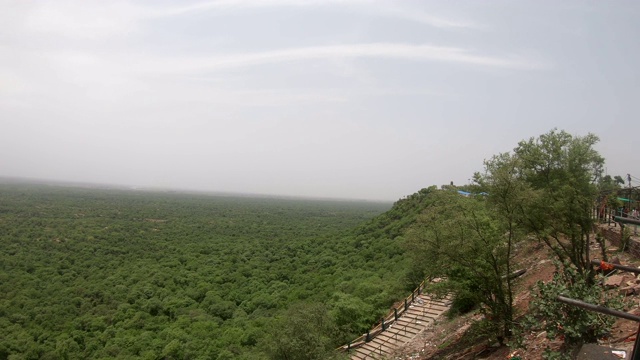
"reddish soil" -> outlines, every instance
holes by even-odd
[[[483,318],[480,313],[471,313],[452,319],[442,319],[432,328],[425,331],[399,353],[396,359],[509,359],[515,355],[524,360],[533,359],[541,359],[545,348],[558,349],[562,343],[558,340],[550,340],[545,337],[546,333],[542,332],[524,334],[523,342],[526,349],[518,349],[491,343],[485,338],[474,337],[472,324]],[[552,278],[555,268],[551,260],[552,256],[546,247],[534,241],[521,244],[516,250],[516,268],[528,271],[515,281],[515,305],[517,317],[527,312],[531,295],[531,289],[537,281],[548,281]],[[629,358],[634,345],[635,335],[638,330],[638,324],[629,320],[619,319],[614,325],[608,338],[600,340],[600,345],[607,346],[627,351],[627,358]],[[616,247],[607,244],[607,252],[609,259],[618,257],[623,265],[640,266],[640,260],[631,257],[626,253],[620,253]],[[640,294],[627,296],[630,306],[627,312],[640,315]],[[625,277],[623,283],[635,283],[635,277],[633,273],[616,271],[613,275],[621,275]],[[592,247],[593,254],[602,254],[599,246],[594,243]],[[617,287],[608,291],[621,291]]]

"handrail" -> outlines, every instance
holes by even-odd
[[[598,305],[588,303],[561,295],[556,297],[556,300],[567,304],[583,308],[590,311],[601,313],[608,315],[626,319],[633,321],[640,322],[640,316],[608,308]],[[640,325],[637,333],[632,353],[630,359],[635,360],[640,360],[640,336],[638,336],[640,333]]]
[[[392,325],[395,321],[395,317],[397,312],[399,318],[408,308],[408,306],[411,301],[410,298],[415,297],[415,292],[418,291],[419,292],[424,286],[425,281],[420,283],[417,289],[413,291],[411,295],[410,295],[404,299],[404,306],[401,306],[399,310],[395,307],[389,313],[386,317],[382,318],[385,323]],[[382,328],[382,322],[380,325],[376,325],[370,330],[366,333],[355,339],[347,345],[348,348],[354,348],[354,346],[350,346],[350,344],[359,344],[358,347],[369,341],[383,331]],[[338,350],[345,351],[345,347],[344,345],[340,347],[339,346]]]
[[[640,274],[640,268],[618,264],[610,263],[604,261],[596,260],[598,259],[594,259],[589,262],[593,265],[600,266],[603,264],[606,266],[609,266],[616,269],[624,271],[632,272],[636,274]]]
[[[598,305],[596,305],[573,299],[563,295],[557,295],[556,300],[567,304],[579,307],[595,312],[617,317],[622,318],[640,323],[640,316],[613,309],[608,308]]]
[[[368,331],[364,334],[345,345],[339,347],[336,350],[343,352],[348,351],[359,347],[370,341],[378,335],[389,328],[392,325],[404,314],[423,291],[426,285],[426,280],[423,280],[416,289],[414,289],[410,295],[403,299],[404,303],[398,308],[394,306],[386,316],[381,318],[381,322]],[[403,330],[406,336],[406,329],[407,325],[405,325]],[[424,317],[424,310],[423,315]]]
[[[379,350],[379,354],[382,355],[383,355],[382,352],[382,344],[377,347],[379,348],[376,348],[368,353],[365,357],[365,359],[371,355],[371,354],[375,354],[376,350]]]

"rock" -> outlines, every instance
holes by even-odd
[[[631,286],[625,286],[627,287],[623,287],[618,290],[619,294],[625,296],[633,295],[635,292],[635,288]]]
[[[623,276],[619,275],[613,275],[611,276],[606,278],[604,284],[605,288],[611,289],[617,287],[619,287],[624,280]]]
[[[620,359],[613,351],[619,352],[621,350],[613,349],[609,348],[595,344],[584,344],[580,350],[576,358],[578,360],[616,360]]]
[[[625,274],[623,275],[624,279],[624,284],[626,284],[629,286],[631,286],[635,284],[635,279],[636,281],[635,275],[631,274]]]

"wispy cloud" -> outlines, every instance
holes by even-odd
[[[367,13],[385,17],[393,17],[402,18],[413,21],[440,28],[460,28],[477,27],[469,21],[461,21],[426,13],[417,9],[409,9],[399,6],[396,2],[386,1],[358,0],[306,0],[302,1],[298,0],[216,0],[193,3],[188,5],[172,6],[152,9],[147,13],[152,16],[162,17],[183,15],[196,12],[211,11],[229,11],[253,8],[282,7],[308,7],[331,6],[339,8],[350,8]]]
[[[40,33],[59,35],[71,38],[77,38],[90,39],[129,34],[138,29],[138,22],[144,15],[144,9],[125,1],[108,1],[102,2],[61,0],[61,1],[37,3],[28,10],[25,22],[25,26],[27,30]]]
[[[21,11],[27,14],[25,24],[28,30],[43,33],[61,35],[71,38],[90,39],[129,35],[143,28],[142,22],[147,19],[192,15],[196,13],[206,13],[211,16],[226,14],[230,12],[238,12],[250,9],[278,7],[296,8],[325,7],[347,10],[354,13],[361,13],[381,17],[388,17],[408,20],[439,28],[476,28],[477,26],[471,22],[448,18],[425,12],[416,8],[409,8],[390,1],[354,0],[224,0],[206,1],[177,5],[143,5],[125,0],[99,1],[58,0],[60,1],[36,3],[22,6]]]
[[[398,3],[383,3],[376,6],[366,7],[365,10],[372,12],[379,16],[389,17],[393,17],[412,21],[434,27],[448,29],[457,28],[482,28],[479,25],[466,20],[454,19],[427,13],[418,9],[412,8],[411,9],[399,6]]]
[[[549,64],[539,61],[512,54],[497,56],[478,54],[464,48],[406,44],[379,43],[359,44],[305,47],[261,52],[224,55],[196,58],[152,59],[138,62],[143,66],[134,70],[144,72],[175,73],[212,72],[230,69],[252,67],[261,65],[314,60],[327,60],[355,58],[378,58],[409,61],[435,61],[498,68],[532,70],[539,70],[549,68]]]

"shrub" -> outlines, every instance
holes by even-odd
[[[525,322],[525,328],[529,330],[545,329],[548,339],[563,339],[563,345],[559,353],[547,349],[545,358],[562,358],[581,345],[581,344],[595,342],[609,333],[611,327],[615,321],[615,317],[594,312],[558,301],[556,297],[560,295],[592,304],[619,310],[624,309],[624,302],[621,296],[606,292],[600,284],[602,278],[596,278],[596,285],[591,285],[585,276],[580,276],[576,270],[566,263],[562,271],[557,271],[551,281],[547,283],[539,281],[534,288],[534,298],[530,304],[530,312]],[[559,264],[555,266],[560,269]]]

